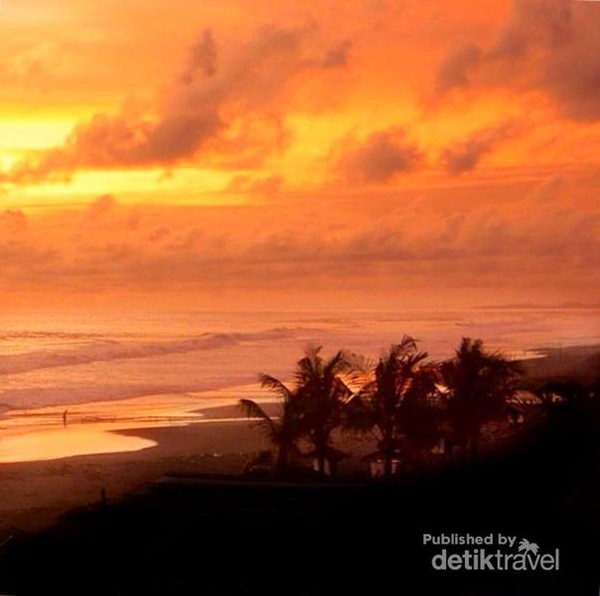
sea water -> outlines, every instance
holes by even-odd
[[[449,358],[462,337],[482,338],[490,349],[502,351],[510,357],[533,357],[539,348],[600,344],[600,312],[593,309],[487,309],[464,311],[364,311],[213,312],[110,314],[45,313],[5,315],[0,319],[0,462],[52,459],[73,455],[139,450],[154,446],[150,440],[119,434],[118,430],[202,422],[201,407],[234,404],[241,398],[270,399],[255,383],[261,371],[287,380],[291,377],[294,365],[308,345],[322,345],[325,355],[343,349],[375,358],[391,344],[410,334],[433,359]]]
[[[437,360],[450,356],[462,337],[482,338],[489,347],[517,357],[537,348],[600,343],[600,311],[589,309],[489,309],[468,311],[324,312],[205,312],[102,315],[51,313],[7,315],[0,316],[0,404],[3,409],[79,403],[165,393],[181,393],[228,387],[254,382],[259,372],[288,377],[306,345],[323,345],[325,354],[342,348],[376,357],[388,346],[408,334],[419,340],[419,346]]]

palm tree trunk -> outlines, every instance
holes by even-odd
[[[318,473],[321,475],[325,475],[325,471],[326,458],[324,454],[323,453],[319,453],[318,458]]]
[[[385,442],[384,451],[384,477],[388,480],[392,475],[392,468],[393,450],[391,444],[391,442],[388,437]]]
[[[288,457],[286,448],[280,446],[278,452],[276,466],[278,474],[283,474],[287,470],[288,464]]]
[[[317,458],[317,462],[318,470],[319,475],[325,475],[326,471],[326,466],[328,447],[328,438],[323,432],[319,432],[315,438],[314,444]]]
[[[387,480],[388,479],[392,476],[392,458],[389,453],[386,453],[384,457],[384,476]]]
[[[383,442],[382,440],[384,467],[384,478],[389,479],[392,475],[392,463],[394,455],[392,432],[392,428],[386,428],[384,431]]]
[[[479,438],[476,436],[472,436],[470,442],[470,450],[469,457],[471,463],[476,463],[478,458],[479,446]]]
[[[469,461],[469,446],[468,441],[469,440],[465,439],[460,441],[460,456],[461,462],[463,465],[468,463]]]

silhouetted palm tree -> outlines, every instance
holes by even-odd
[[[301,417],[301,424],[304,435],[313,446],[319,474],[325,474],[327,461],[332,471],[340,454],[332,447],[332,431],[342,424],[345,406],[353,393],[341,377],[351,371],[351,364],[348,357],[342,350],[329,359],[324,359],[321,355],[321,347],[311,347],[306,350],[305,356],[298,362],[295,374],[296,390]]]
[[[475,459],[477,454],[482,424],[503,415],[507,399],[513,396],[517,389],[517,380],[522,373],[519,363],[507,360],[498,353],[489,353],[484,350],[482,341],[464,337],[453,359],[442,364],[441,371],[444,383],[448,391],[447,398],[448,414],[455,433],[455,438],[461,447],[464,458],[469,452],[471,459]]]
[[[429,354],[417,351],[417,344],[413,338],[405,336],[400,343],[391,346],[388,353],[380,359],[373,372],[373,379],[365,385],[352,399],[349,405],[347,425],[351,428],[364,432],[373,432],[377,440],[378,452],[384,463],[384,476],[389,477],[392,472],[392,463],[404,439],[420,445],[436,439],[436,423],[432,401],[437,392],[436,385],[436,374],[434,368],[424,363]]]
[[[280,473],[285,473],[289,466],[291,456],[298,452],[296,441],[300,435],[300,422],[295,393],[279,380],[268,375],[260,374],[259,379],[262,387],[273,391],[280,397],[279,414],[276,418],[269,415],[261,406],[251,399],[240,399],[240,406],[248,417],[257,419],[258,424],[270,442],[274,453],[276,470]]]

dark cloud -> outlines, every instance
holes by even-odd
[[[211,77],[215,75],[217,71],[217,48],[215,39],[212,31],[207,29],[201,35],[199,39],[190,49],[186,67],[181,76],[181,80],[187,84],[192,84],[199,74],[204,77]]]
[[[537,49],[555,50],[574,40],[576,34],[573,9],[573,0],[515,0],[513,4],[513,11],[499,38],[488,54],[488,59],[505,59],[512,60],[524,58],[531,52]]]
[[[335,47],[327,51],[321,61],[321,66],[324,68],[339,68],[347,66],[349,58],[349,54],[352,44],[349,40],[345,40]]]
[[[406,134],[403,129],[393,128],[386,130],[374,132],[361,142],[350,140],[345,140],[334,149],[334,158],[336,162],[336,168],[346,180],[358,183],[383,183],[390,182],[397,174],[413,170],[423,162],[425,156],[417,145],[406,138]]]
[[[70,173],[80,169],[92,169],[155,166],[168,167],[181,162],[195,160],[200,152],[230,152],[232,145],[238,149],[258,143],[263,160],[268,150],[261,138],[263,129],[282,135],[281,110],[280,100],[296,76],[309,70],[345,67],[349,46],[347,42],[332,45],[323,41],[315,26],[293,28],[263,27],[250,39],[233,41],[225,48],[218,48],[212,32],[206,29],[191,48],[182,74],[166,89],[157,108],[157,117],[152,119],[125,109],[117,115],[99,114],[75,127],[63,146],[44,152],[40,156],[17,163],[11,170],[0,174],[0,182],[31,184],[45,180],[68,179]],[[280,146],[269,138],[269,144],[276,149]]]
[[[469,43],[461,46],[448,54],[439,65],[436,77],[436,88],[439,93],[445,93],[456,87],[463,87],[469,85],[469,78],[472,72],[479,64],[483,56],[483,52],[479,47],[474,44]]]
[[[435,86],[440,96],[458,87],[477,86],[507,86],[525,91],[538,90],[547,94],[566,117],[581,120],[600,120],[600,32],[600,12],[593,2],[575,2],[571,0],[514,0],[512,13],[494,42],[487,48],[471,43],[450,52],[442,60],[437,71]]]
[[[466,139],[446,148],[442,151],[441,158],[443,163],[450,174],[455,175],[459,175],[475,169],[482,159],[489,154],[502,142],[510,138],[516,134],[518,128],[513,122],[496,127],[488,128],[477,131]]]

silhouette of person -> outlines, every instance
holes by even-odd
[[[63,419],[63,426],[66,427],[67,427],[67,422],[68,410],[64,410],[62,417]]]

